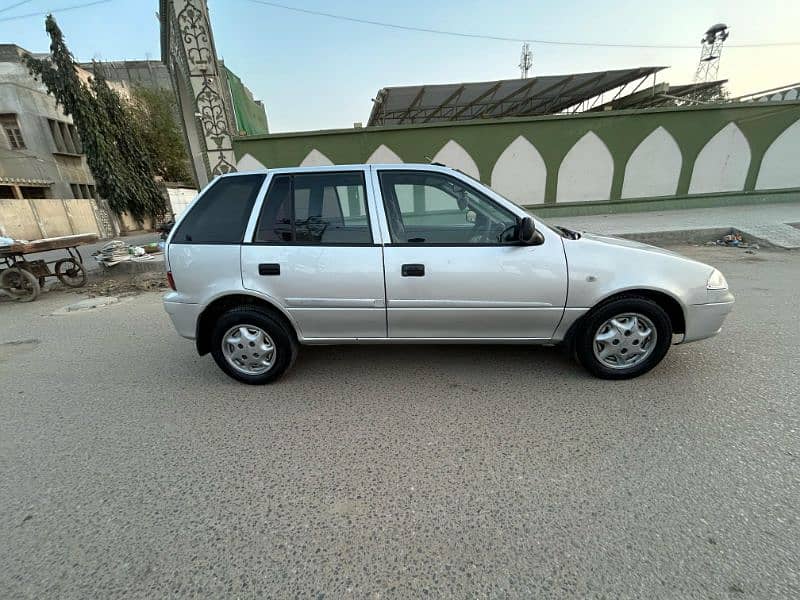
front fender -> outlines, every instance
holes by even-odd
[[[685,310],[688,306],[708,302],[707,280],[712,271],[712,267],[669,251],[625,240],[587,235],[577,240],[565,240],[564,245],[569,268],[569,286],[566,308],[571,309],[589,309],[611,296],[628,291],[647,290],[666,294],[678,302]]]

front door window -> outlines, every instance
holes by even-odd
[[[381,186],[392,242],[398,244],[498,245],[512,243],[516,238],[515,231],[517,220],[513,214],[484,195],[455,178],[441,173],[396,171],[380,172]]]

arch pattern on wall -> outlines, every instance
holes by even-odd
[[[238,161],[236,165],[237,170],[241,171],[260,170],[268,168],[250,154],[246,152]]]
[[[606,144],[593,132],[589,131],[575,143],[564,158],[559,168],[556,198],[556,202],[580,202],[609,200],[614,170],[613,158]]]
[[[675,139],[663,126],[659,126],[646,137],[637,147],[631,155],[626,165],[621,196],[623,198],[632,198],[666,196],[676,194],[682,165],[682,156],[681,151]]]
[[[300,164],[301,167],[310,166],[332,166],[334,163],[324,154],[316,149],[312,149],[306,156]]]
[[[433,162],[438,162],[452,168],[457,169],[467,174],[476,179],[480,179],[480,175],[478,167],[471,155],[459,144],[451,139],[439,150],[433,158]]]
[[[755,186],[756,189],[772,189],[800,187],[800,120],[797,120],[780,134],[772,143],[764,154]]]
[[[541,155],[534,145],[521,134],[511,142],[503,151],[495,164],[491,174],[491,186],[496,192],[521,205],[544,203],[547,171],[545,163]]]
[[[698,155],[694,164],[689,189],[689,194],[707,193],[733,191],[741,191],[744,187],[751,158],[751,152],[749,143],[743,133],[735,123],[731,122],[713,136],[705,145]]]
[[[366,163],[371,164],[400,164],[404,162],[400,156],[384,144],[380,144],[373,152],[367,160]]]

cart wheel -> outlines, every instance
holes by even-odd
[[[38,296],[40,292],[40,287],[36,276],[35,276],[28,271],[17,267],[13,267],[0,272],[0,288],[13,298],[23,302],[29,302],[35,300]]]
[[[57,278],[66,286],[75,288],[85,286],[87,279],[87,275],[84,266],[72,258],[64,258],[56,262],[54,268]]]

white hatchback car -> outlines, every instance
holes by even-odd
[[[199,354],[211,353],[219,366],[234,379],[255,385],[277,379],[294,362],[299,344],[398,343],[467,343],[568,344],[584,367],[596,376],[612,379],[636,377],[658,365],[673,342],[696,341],[717,334],[735,301],[722,274],[712,267],[665,250],[630,241],[587,234],[549,226],[464,173],[443,166],[406,164],[292,168],[220,176],[205,188],[177,222],[167,242],[168,277],[172,290],[164,296],[164,305],[180,335],[195,340]]]

